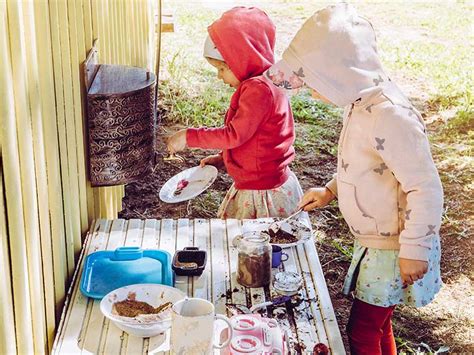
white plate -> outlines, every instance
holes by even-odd
[[[159,196],[162,201],[168,203],[176,203],[185,201],[194,198],[210,187],[217,177],[218,172],[217,168],[211,165],[207,165],[203,167],[197,166],[183,171],[172,177],[164,184],[159,193]],[[178,182],[184,179],[190,182],[182,191],[178,196],[174,194],[177,188]]]
[[[271,244],[277,245],[283,248],[286,248],[298,245],[304,243],[312,238],[312,233],[311,228],[307,226],[307,221],[303,219],[290,219],[289,221],[283,224],[281,228],[285,231],[295,235],[298,240],[293,243],[282,244],[272,243]],[[282,220],[282,218],[262,218],[264,219],[252,220],[247,220],[243,227],[242,233],[253,231],[267,231],[272,223]]]
[[[112,291],[103,298],[100,303],[100,308],[105,317],[109,319],[120,329],[132,335],[140,337],[150,337],[164,332],[171,327],[171,311],[164,311],[158,315],[138,316],[134,318],[118,316],[112,313],[113,304],[134,296],[137,301],[142,301],[156,307],[166,302],[174,303],[185,298],[185,294],[181,291],[175,288],[169,286],[157,284],[135,284],[122,287]]]

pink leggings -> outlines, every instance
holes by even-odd
[[[376,355],[397,355],[394,334],[393,336],[391,319],[395,306],[389,307],[382,307],[369,304],[359,300],[355,299],[352,306],[349,321],[347,327],[347,332],[349,339],[351,354],[357,355],[361,354]]]

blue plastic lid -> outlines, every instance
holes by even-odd
[[[121,287],[133,284],[150,283],[174,286],[173,277],[173,273],[171,267],[171,256],[168,252],[161,250],[143,250],[138,247],[121,247],[113,251],[99,251],[88,255],[85,261],[80,286],[81,292],[88,297],[98,299],[102,298],[111,291]]]

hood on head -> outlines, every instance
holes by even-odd
[[[208,32],[218,51],[222,56],[229,67],[236,77],[241,81],[261,74],[274,63],[275,27],[273,23],[267,15],[263,11],[253,7],[237,7],[225,12],[221,17],[208,27]]]
[[[359,16],[353,7],[343,2],[323,9],[317,12],[305,22],[283,54],[283,62],[309,86],[338,106],[346,106],[364,95],[370,93],[372,87],[376,91],[382,91],[377,87],[388,79],[384,73],[377,51],[375,32],[369,21]]]
[[[208,34],[205,41],[203,54],[205,58],[215,59],[220,61],[224,61],[224,59],[217,49],[217,48],[213,42],[209,35]]]

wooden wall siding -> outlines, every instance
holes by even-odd
[[[160,6],[159,0],[50,0],[32,1],[0,0],[0,277],[0,354],[34,354],[48,353],[51,349],[55,330],[60,317],[69,281],[72,277],[85,233],[94,218],[116,218],[124,191],[123,186],[91,188],[87,175],[87,144],[85,126],[85,97],[82,64],[95,38],[99,38],[98,46],[100,63],[129,65],[147,68],[154,72],[156,65],[156,47],[160,38],[155,33]]]
[[[6,276],[2,278],[2,285],[0,288],[0,336],[12,340],[8,342],[0,341],[0,354],[5,354],[14,353],[16,348],[15,334],[13,325],[14,323],[14,318],[11,283],[10,262],[9,248],[7,239],[6,220],[5,197],[4,192],[3,169],[0,163],[0,270],[4,270]]]

